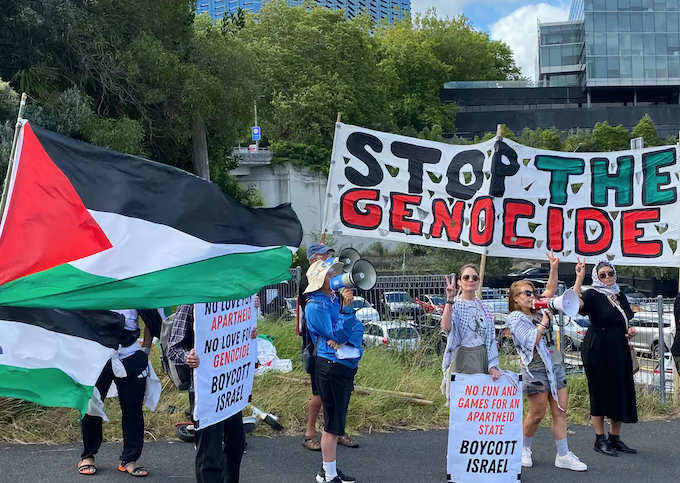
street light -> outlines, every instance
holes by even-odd
[[[578,143],[577,147],[576,148],[573,152],[577,152],[579,149],[580,148],[582,147],[582,143]]]

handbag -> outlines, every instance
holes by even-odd
[[[629,341],[629,348],[632,366],[632,373],[635,374],[640,370],[639,362],[637,356],[637,352],[635,348],[631,346]],[[614,302],[611,296],[608,295],[607,297],[611,304],[616,308],[617,308],[622,315],[626,323],[626,334],[629,328],[629,323],[628,318],[623,310],[620,305]]]

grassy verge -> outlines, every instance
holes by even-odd
[[[439,391],[441,380],[441,358],[428,350],[429,341],[425,341],[421,350],[410,352],[391,352],[375,348],[366,349],[355,382],[357,386],[418,394],[423,398],[435,402],[430,406],[417,405],[382,393],[374,392],[369,395],[354,395],[351,400],[348,418],[348,432],[352,433],[404,429],[429,429],[446,427],[448,423],[448,409],[444,407],[445,398]],[[293,373],[282,375],[272,373],[255,377],[253,401],[260,409],[278,414],[287,434],[302,433],[306,424],[310,387],[295,379],[309,379],[302,367],[298,351],[300,338],[295,335],[294,323],[265,319],[259,322],[260,333],[274,336],[279,358],[293,360]],[[0,435],[0,441],[62,443],[81,440],[78,413],[74,410],[59,408],[44,408],[27,402],[0,398],[0,425],[4,430]],[[188,393],[179,393],[160,370],[157,353],[154,348],[151,359],[163,385],[163,392],[156,412],[144,411],[147,440],[174,438],[174,422],[187,420],[183,412],[188,408]],[[589,402],[586,380],[583,375],[570,375],[569,380],[569,419],[571,423],[588,424]],[[638,410],[641,420],[680,415],[680,407],[673,403],[660,404],[658,396],[641,390],[637,395]],[[106,410],[111,422],[104,424],[105,439],[109,441],[121,440],[120,411],[117,400],[106,400]],[[503,368],[518,370],[517,358],[503,357],[500,364]],[[266,424],[258,428],[259,434],[272,434]],[[542,423],[549,426],[549,415]]]

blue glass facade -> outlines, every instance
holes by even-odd
[[[375,22],[386,20],[392,24],[410,14],[410,0],[315,0],[318,5],[333,9],[345,9],[347,18],[351,18],[366,10]],[[197,14],[207,13],[214,19],[222,18],[226,14],[235,12],[240,8],[257,13],[267,0],[197,0]],[[305,0],[288,0],[288,4],[292,6],[301,6]]]
[[[612,86],[674,86],[680,84],[680,0],[572,0],[568,23],[577,29],[579,24],[584,31],[585,50],[582,61],[585,71],[583,82],[587,87]],[[543,24],[539,26],[540,33],[539,50],[539,78],[545,80],[548,73],[553,76],[560,74],[559,65],[567,66],[563,74],[572,74],[574,70],[571,63],[558,64],[560,56],[575,54],[569,46],[560,47],[560,55],[556,47],[550,48],[544,44],[544,34],[557,29],[556,24]]]

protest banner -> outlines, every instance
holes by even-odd
[[[257,321],[254,297],[244,299],[211,303],[194,304],[195,351],[200,360],[200,365],[194,371],[195,402],[194,417],[196,429],[201,429],[224,420],[239,412],[249,404],[257,355],[257,341],[251,339],[251,332]]]
[[[495,382],[489,374],[461,374],[453,373],[450,389],[450,415],[447,460],[447,481],[458,483],[515,483],[520,479],[522,444],[522,393],[520,380],[505,375]]]
[[[671,146],[607,153],[563,153],[530,148],[500,137],[476,145],[453,145],[405,137],[337,123],[324,217],[324,232],[338,235],[359,236],[463,250],[493,256],[542,259],[548,249],[565,261],[576,262],[576,257],[585,257],[590,263],[607,257],[616,264],[639,266],[680,266],[678,200],[680,181],[677,146]]]

